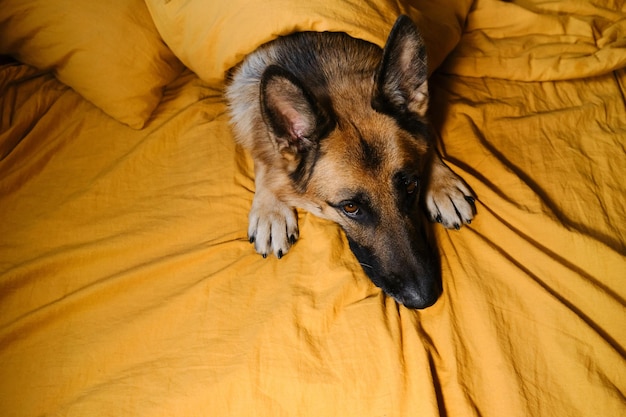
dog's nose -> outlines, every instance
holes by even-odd
[[[440,278],[438,274],[420,274],[420,275],[409,277],[405,277],[401,280],[402,284],[393,295],[398,302],[409,308],[419,309],[423,309],[432,305],[436,302],[443,291]]]
[[[433,305],[438,299],[441,294],[441,291],[428,291],[425,293],[420,292],[420,293],[403,294],[396,300],[408,308],[413,309],[424,309]]]

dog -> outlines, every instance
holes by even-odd
[[[258,253],[265,257],[272,254],[279,258],[286,255],[299,236],[295,207],[335,222],[344,230],[352,251],[373,283],[405,307],[422,309],[434,304],[442,291],[438,252],[428,233],[427,219],[457,229],[471,222],[476,212],[474,194],[468,185],[441,160],[427,116],[429,99],[427,57],[423,38],[410,18],[403,15],[393,25],[384,48],[337,32],[298,32],[269,42],[248,55],[229,75],[225,91],[235,140],[252,155],[254,165],[256,190],[249,215],[248,237]]]

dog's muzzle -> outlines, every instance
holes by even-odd
[[[424,249],[407,254],[395,254],[386,260],[382,260],[372,249],[364,247],[349,239],[350,247],[357,258],[362,265],[364,270],[373,283],[398,302],[409,308],[416,309],[424,309],[434,304],[442,293],[442,288],[438,253],[435,248],[422,242]]]

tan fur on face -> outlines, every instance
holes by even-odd
[[[399,129],[395,121],[389,117],[363,108],[361,114],[350,114],[350,120],[339,121],[337,130],[330,135],[320,146],[324,157],[319,160],[315,168],[316,172],[303,196],[305,200],[315,201],[317,206],[322,208],[321,215],[340,224],[345,228],[351,225],[334,207],[328,205],[329,201],[336,204],[353,197],[350,192],[365,191],[383,211],[397,211],[393,185],[394,174],[411,167],[419,174],[423,168],[424,157],[429,149],[426,141],[420,141]],[[370,164],[362,150],[362,140],[377,154],[378,163]]]

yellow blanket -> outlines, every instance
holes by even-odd
[[[194,2],[149,0],[148,7],[164,42],[189,69],[167,85],[160,103],[141,131],[119,123],[49,74],[18,63],[0,65],[0,416],[443,416],[454,417],[621,416],[626,412],[626,186],[623,178],[626,167],[626,5],[618,1],[520,1],[432,2],[386,2],[381,0],[322,2],[269,1]],[[460,43],[431,79],[432,113],[445,161],[467,180],[479,197],[477,219],[461,231],[436,230],[442,253],[444,296],[431,308],[417,312],[400,307],[366,279],[339,228],[300,211],[301,239],[284,259],[260,258],[246,240],[246,222],[254,187],[251,159],[233,144],[221,91],[223,71],[255,46],[291,29],[343,30],[381,44],[397,12],[406,12],[419,21],[430,45],[433,69]]]

